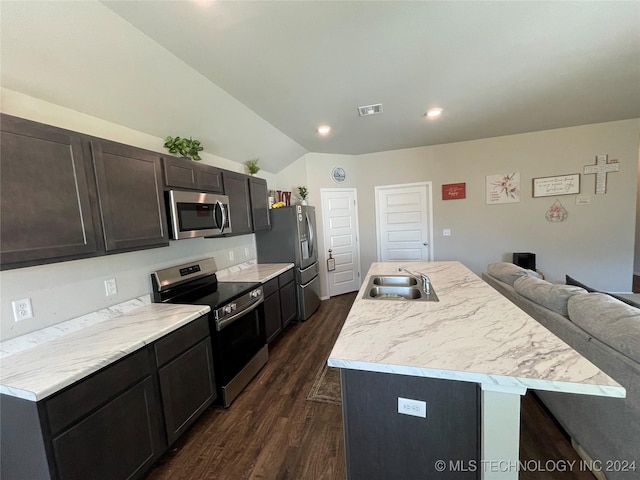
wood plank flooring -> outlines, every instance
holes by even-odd
[[[306,322],[293,324],[270,348],[268,363],[227,410],[213,408],[208,410],[159,462],[148,476],[148,480],[236,480],[251,479],[298,480],[341,480],[345,478],[344,452],[340,406],[308,401],[306,397],[322,362],[327,358],[355,297],[354,292],[323,301],[318,312]],[[521,447],[521,459],[526,460],[579,460],[570,443],[534,396],[527,394],[523,399]],[[571,472],[564,474],[545,472],[520,472],[520,480],[594,479],[589,472]]]

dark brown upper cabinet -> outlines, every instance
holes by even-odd
[[[97,252],[96,225],[92,212],[86,154],[81,136],[53,127],[10,116],[2,115],[0,147],[0,201],[2,208],[0,219],[0,263],[3,269],[12,264],[36,264],[50,258],[88,256]]]
[[[270,227],[270,221],[268,199],[268,190],[266,180],[259,178],[249,177],[249,183],[252,218],[254,231],[263,230],[268,230]]]
[[[233,234],[244,234],[253,232],[250,194],[248,176],[234,172],[228,171],[224,171],[223,176],[224,194],[229,197],[230,222]]]
[[[257,230],[270,229],[267,182],[263,179],[257,178],[234,172],[223,170],[223,176],[224,194],[229,197],[231,225],[234,234],[244,234],[253,232]]]
[[[99,203],[100,214],[103,226],[105,249],[109,252],[113,251],[146,248],[168,245],[169,241],[163,193],[162,170],[159,154],[133,147],[103,140],[92,140],[91,146]]]
[[[190,189],[207,192],[219,193],[223,193],[222,170],[218,168],[204,164],[200,164],[188,159],[164,156],[162,160],[163,164],[165,186],[170,187]]]

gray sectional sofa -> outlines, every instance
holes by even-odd
[[[545,281],[536,272],[508,263],[492,263],[482,275],[484,280],[527,313],[614,379],[626,389],[626,399],[620,399],[542,391],[535,392],[571,437],[578,451],[594,460],[598,477],[619,480],[640,479],[640,310],[605,293],[591,292],[578,286],[553,284]]]

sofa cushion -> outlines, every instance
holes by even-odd
[[[594,292],[605,293],[633,307],[640,308],[640,304],[628,298],[623,297],[615,294],[604,292],[600,292],[597,290],[587,286],[571,277],[569,275],[565,275],[565,284],[570,285],[578,286],[583,288],[589,292]]]
[[[570,297],[577,294],[587,294],[586,290],[580,287],[554,284],[535,277],[524,276],[519,278],[514,282],[513,287],[517,293],[540,305],[564,316],[568,316],[568,312],[567,303]]]
[[[597,292],[584,295],[575,296],[569,299],[568,308],[570,320],[594,337],[626,356],[640,363],[640,309],[628,305],[606,294]]]
[[[487,273],[493,277],[501,281],[510,285],[513,285],[515,280],[523,276],[530,276],[538,278],[542,278],[535,271],[526,269],[514,264],[506,262],[497,262],[495,263],[490,263],[487,268]]]

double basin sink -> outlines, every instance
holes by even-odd
[[[388,275],[378,276],[374,275],[370,277],[363,299],[384,300],[409,301],[439,301],[439,300],[432,286],[426,294],[417,279],[411,276],[401,275]]]

